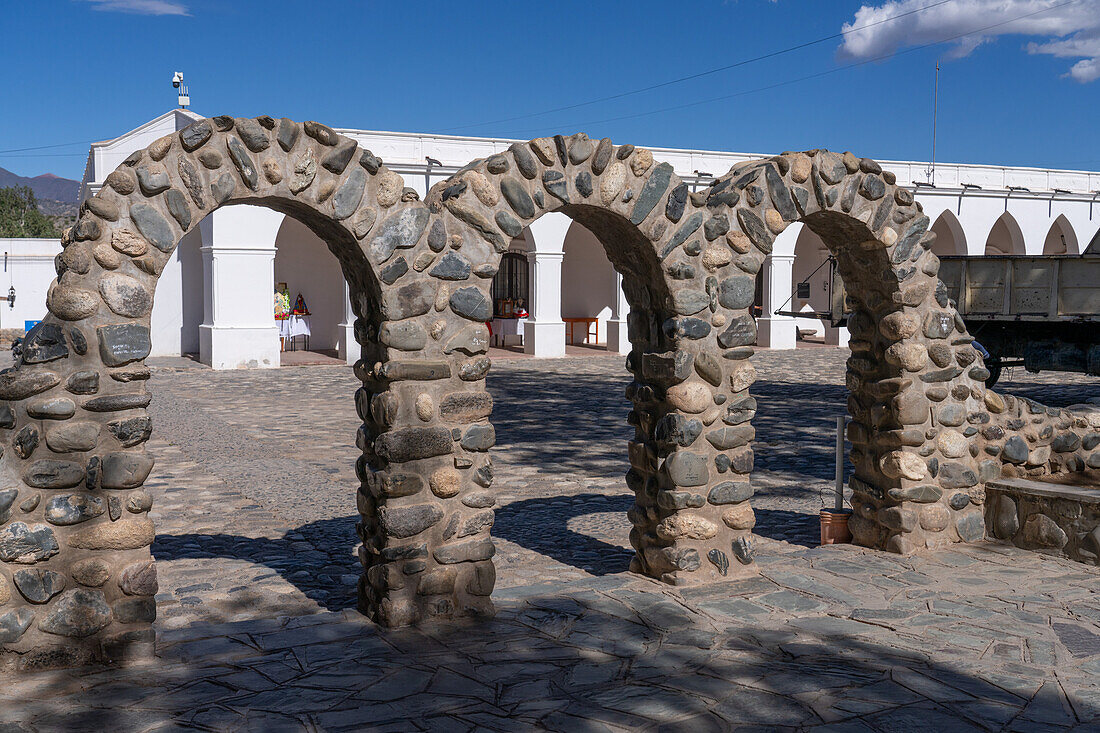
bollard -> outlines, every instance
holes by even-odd
[[[844,509],[844,439],[845,417],[841,416],[837,418],[835,457],[835,495],[834,508],[821,508],[820,515],[821,545],[851,543],[852,536],[848,528],[848,520],[852,510]]]

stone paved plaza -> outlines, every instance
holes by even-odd
[[[760,577],[681,591],[627,572],[630,495],[624,482],[628,375],[619,356],[596,355],[551,361],[497,359],[488,382],[496,401],[497,573],[497,619],[385,631],[364,620],[355,610],[355,414],[351,399],[357,381],[346,366],[321,366],[230,372],[158,367],[151,383],[156,467],[146,487],[156,496],[159,660],[122,669],[39,673],[6,680],[0,692],[0,730],[620,730],[814,729],[863,731],[1084,730],[1100,727],[1100,569],[991,542],[909,559],[848,546],[816,548],[818,508],[831,500],[835,417],[845,411],[844,350],[815,348],[756,355],[760,376],[756,474]],[[1030,375],[1007,374],[1002,389],[1062,406],[1100,395],[1096,380],[1056,374]]]

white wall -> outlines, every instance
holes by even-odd
[[[53,258],[61,252],[60,239],[19,238],[0,238],[0,255],[2,259],[0,274],[0,295],[7,297],[9,288],[14,286],[16,291],[14,309],[5,301],[0,301],[0,328],[23,329],[27,320],[42,320],[47,312],[45,301],[49,287],[56,276]]]
[[[336,349],[343,331],[339,327],[345,316],[344,278],[338,261],[323,241],[303,224],[290,216],[286,216],[276,238],[275,283],[286,282],[289,289],[291,308],[300,292],[311,314],[310,323],[311,330],[310,345],[311,350]]]
[[[570,227],[564,243],[564,257],[562,265],[562,291],[561,314],[562,318],[575,317],[598,317],[599,343],[606,343],[607,333],[607,320],[612,314],[612,308],[617,295],[615,271],[607,257],[603,246],[592,232],[575,222]],[[582,325],[577,325],[573,340],[579,342],[583,340],[581,333]]]
[[[181,239],[180,243],[168,261],[157,283],[151,315],[151,356],[175,356],[199,353],[199,327],[203,318],[203,272],[200,228],[195,228]]]

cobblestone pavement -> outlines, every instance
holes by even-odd
[[[488,385],[496,400],[497,618],[491,622],[382,632],[353,610],[358,567],[354,554],[354,377],[347,367],[319,366],[259,372],[158,369],[152,382],[156,467],[147,487],[157,496],[158,662],[122,670],[44,673],[19,678],[0,688],[0,725],[19,722],[34,730],[164,730],[180,727],[213,730],[607,729],[718,730],[741,726],[867,730],[1057,730],[1100,725],[1100,571],[1083,565],[990,543],[910,559],[844,546],[816,549],[817,511],[832,488],[835,417],[844,412],[844,350],[822,349],[758,353],[757,496],[760,578],[679,591],[624,572],[629,560],[625,442],[629,435],[622,356],[497,361]],[[1100,393],[1100,382],[1077,376],[1013,373],[1000,387],[1054,404],[1071,404]]]

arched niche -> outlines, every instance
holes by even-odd
[[[1052,224],[1044,240],[1043,255],[1051,255],[1080,254],[1077,236],[1071,224],[1064,215],[1059,215]]]
[[[77,224],[63,235],[57,278],[46,299],[50,314],[29,334],[19,362],[0,377],[0,423],[11,446],[0,458],[0,476],[7,488],[0,492],[0,580],[6,592],[29,571],[58,592],[32,599],[3,592],[0,663],[33,666],[119,658],[128,647],[150,645],[155,614],[156,571],[149,550],[155,531],[149,513],[154,497],[142,487],[155,459],[144,448],[153,428],[145,409],[152,398],[145,386],[151,372],[143,365],[152,348],[150,325],[156,287],[166,268],[180,267],[179,244],[194,238],[220,208],[249,203],[296,218],[338,259],[362,318],[377,319],[381,308],[379,275],[370,267],[360,243],[381,215],[394,210],[424,209],[418,201],[399,202],[403,191],[389,192],[395,178],[374,157],[324,125],[283,120],[220,117],[197,122],[134,153],[106,179],[104,189],[83,204]],[[214,277],[252,276],[246,266],[215,271]],[[256,310],[271,319],[270,295]],[[169,307],[180,293],[165,291]]]
[[[984,253],[991,256],[1006,255],[1021,255],[1025,254],[1024,240],[1022,231],[1012,214],[1006,211],[993,224],[987,238]]]
[[[301,295],[310,314],[309,319],[310,334],[307,342],[298,338],[292,348],[302,348],[307,343],[311,351],[337,351],[344,336],[342,324],[345,317],[345,293],[344,280],[338,260],[329,253],[323,243],[306,225],[289,215],[284,220],[275,239],[274,274],[274,288],[278,288],[279,283],[287,283],[291,308],[295,306],[297,295]],[[286,348],[292,347],[288,342]]]
[[[938,256],[951,255],[964,255],[968,254],[965,235],[960,223],[954,213],[946,208],[936,219],[931,231],[937,236],[932,247],[932,252]]]

